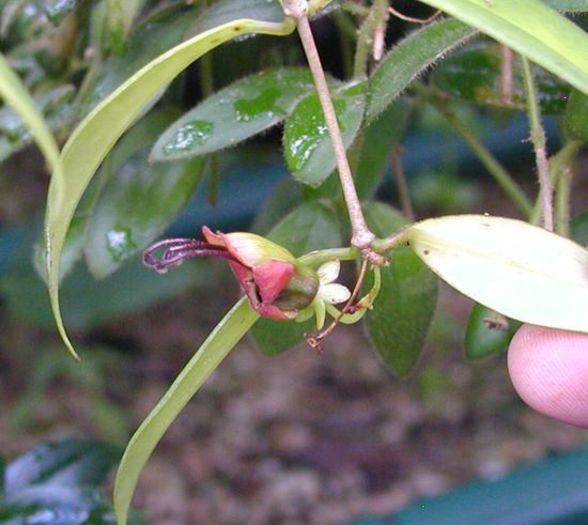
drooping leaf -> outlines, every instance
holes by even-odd
[[[145,248],[168,227],[192,196],[200,180],[204,164],[202,158],[168,164],[149,164],[147,157],[152,143],[163,129],[177,116],[177,112],[161,110],[150,114],[123,138],[112,154],[114,158],[112,163],[107,162],[103,169],[112,171],[95,205],[86,229],[84,253],[89,269],[95,277],[101,279],[112,273],[126,261]]]
[[[527,107],[522,66],[519,60],[513,60],[513,76],[512,91],[509,97],[505,97],[501,88],[501,52],[499,44],[487,42],[479,42],[463,51],[459,51],[440,64],[431,75],[431,81],[439,88],[450,96],[472,101],[478,104],[520,111],[525,111]],[[570,91],[570,86],[536,65],[533,70],[538,100],[543,114],[560,114],[565,110]]]
[[[570,235],[573,240],[584,247],[588,248],[588,210],[585,211],[576,216],[571,222],[570,227]]]
[[[341,229],[336,212],[330,204],[318,201],[303,204],[290,213],[270,231],[267,237],[271,240],[285,247],[297,257],[313,250],[337,247],[341,245],[342,239]],[[290,349],[304,340],[304,333],[312,331],[314,324],[314,320],[301,323],[294,321],[273,321],[266,319],[260,319],[252,329],[252,335],[259,349],[269,355],[276,355]]]
[[[588,95],[588,35],[575,24],[549,7],[539,0],[468,0],[423,0],[426,4],[444,11],[465,23],[476,28],[525,56],[566,81]]]
[[[375,119],[409,86],[411,82],[449,52],[472,37],[477,31],[455,20],[445,20],[437,23],[429,24],[422,29],[410,34],[392,49],[383,59],[369,79],[369,87],[370,99],[368,104],[366,118],[369,123]]]
[[[467,326],[465,338],[465,354],[468,359],[475,360],[484,358],[506,350],[514,334],[520,325],[518,322],[508,318],[481,305],[475,304],[470,314]]]
[[[76,129],[64,147],[61,157],[63,171],[55,171],[50,184],[46,214],[47,258],[51,302],[59,332],[68,348],[73,352],[73,347],[66,334],[59,307],[58,289],[61,252],[70,222],[79,201],[99,165],[114,144],[142,111],[159,92],[184,69],[201,56],[215,47],[240,35],[256,33],[279,35],[289,34],[294,28],[292,20],[286,20],[278,24],[261,20],[238,19],[200,34],[161,55],[135,74],[96,107]]]
[[[587,95],[576,90],[574,90],[571,95],[567,106],[564,121],[566,128],[566,130],[572,138],[586,142],[588,141],[588,95]]]
[[[151,156],[152,161],[174,160],[196,156],[220,150],[237,144],[281,122],[292,110],[297,101],[313,88],[312,77],[307,69],[290,67],[265,70],[259,74],[238,80],[230,86],[219,91],[202,102],[175,122],[163,133],[154,146]]]
[[[1,53],[0,55],[0,97],[4,99],[7,105],[11,107],[25,124],[39,146],[44,155],[51,170],[60,176],[62,168],[62,163],[59,157],[59,151],[54,139],[45,121],[27,91],[18,77],[10,67]]]
[[[330,135],[327,129],[318,96],[314,93],[301,100],[287,119],[285,124],[284,135],[284,153],[287,164],[296,179],[303,183],[312,187],[317,187],[332,173],[336,166],[336,161]],[[347,148],[352,144],[363,120],[366,102],[365,83],[355,84],[335,90],[332,94],[333,101],[341,130],[344,144]]]
[[[365,318],[366,328],[372,343],[386,365],[401,378],[408,376],[418,362],[434,313],[437,297],[437,278],[408,247],[401,247],[394,250],[391,255],[390,265],[381,269],[381,289],[372,310],[367,312]],[[382,203],[368,203],[364,208],[367,223],[372,231],[379,237],[383,238],[406,224],[406,219],[397,211]],[[365,283],[368,288],[372,283]]]
[[[406,232],[406,238],[425,263],[444,280],[461,292],[483,305],[502,314],[526,323],[588,333],[588,319],[585,314],[588,309],[588,251],[575,243],[539,228],[517,220],[495,217],[472,215],[464,215],[431,219],[414,224]]]
[[[252,310],[247,299],[243,297],[218,324],[177,377],[164,396],[145,419],[128,444],[117,472],[114,491],[114,506],[119,525],[125,525],[127,521],[127,514],[139,475],[158,442],[184,407],[206,380],[258,319],[258,314]]]

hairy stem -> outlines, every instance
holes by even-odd
[[[335,153],[339,176],[352,229],[351,244],[360,249],[369,249],[371,242],[375,239],[375,235],[370,231],[365,221],[349,164],[338,121],[316,45],[310,25],[307,13],[308,6],[306,0],[283,0],[284,13],[295,20],[299,34],[315,84]]]
[[[541,112],[538,101],[533,75],[529,61],[523,56],[521,56],[523,66],[527,103],[527,107],[531,133],[531,138],[534,148],[539,183],[543,225],[546,230],[553,231],[554,224],[553,187],[550,174],[549,162],[547,154],[545,133],[541,121]]]

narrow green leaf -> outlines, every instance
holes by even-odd
[[[59,151],[54,139],[46,123],[26,89],[18,77],[13,71],[5,60],[4,56],[0,54],[0,95],[5,101],[19,116],[26,125],[32,134],[44,155],[51,170],[60,174],[62,166],[59,156]]]
[[[300,101],[285,123],[284,136],[284,151],[287,164],[297,180],[312,187],[318,187],[332,173],[336,166],[336,161],[331,139],[326,126],[321,106],[317,95],[313,93]],[[349,85],[332,92],[332,97],[342,134],[344,145],[349,148],[355,138],[363,120],[366,102],[365,83]]]
[[[296,256],[300,256],[313,250],[337,247],[341,245],[342,239],[341,229],[337,213],[330,204],[320,201],[302,204],[279,222],[267,235],[269,239],[283,246]],[[303,323],[299,323],[295,321],[273,321],[266,319],[260,319],[252,329],[252,334],[258,349],[269,355],[276,355],[288,350],[303,341],[305,332],[313,331],[314,319]]]
[[[382,284],[380,292],[374,304],[373,310],[367,312],[365,319],[367,331],[376,350],[386,365],[400,377],[407,377],[417,364],[433,317],[437,298],[437,278],[408,247],[399,247],[392,252],[390,265],[381,269]],[[368,203],[364,207],[367,222],[371,230],[379,237],[384,237],[397,230],[407,222],[398,211],[382,203]],[[369,288],[372,284],[368,282],[365,286]]]
[[[465,354],[468,359],[475,360],[484,358],[506,350],[514,334],[521,324],[505,317],[479,304],[475,304],[470,314],[467,326],[465,338]]]
[[[237,144],[279,123],[291,112],[297,101],[313,88],[313,81],[308,69],[303,68],[285,67],[266,70],[256,75],[244,78],[217,92],[202,102],[175,122],[163,133],[154,146],[151,156],[152,161],[174,160],[196,156],[220,150]]]
[[[101,279],[112,273],[125,262],[142,250],[168,227],[192,196],[200,180],[205,162],[201,159],[164,164],[149,164],[147,157],[151,144],[165,127],[177,116],[177,112],[161,110],[151,113],[129,132],[112,152],[113,162],[107,162],[102,169],[111,172],[104,187],[87,224],[84,250],[89,269],[95,277]]]
[[[236,36],[254,33],[281,35],[289,34],[294,28],[292,20],[286,20],[280,24],[264,22],[260,20],[240,19],[207,31],[179,45],[160,56],[135,74],[92,111],[73,133],[62,151],[63,172],[55,170],[49,188],[46,217],[49,287],[52,306],[59,331],[67,347],[73,352],[73,347],[67,336],[59,308],[58,284],[59,280],[61,251],[72,216],[79,201],[99,165],[114,144],[153,98],[185,68],[205,53]]]
[[[406,232],[406,237],[417,253],[430,268],[453,287],[481,304],[506,316],[531,324],[588,333],[588,251],[575,243],[542,229],[517,220],[495,217],[472,215],[465,215],[431,219],[412,225]]]
[[[128,509],[141,471],[160,439],[184,407],[206,380],[258,319],[258,314],[252,310],[247,299],[243,297],[218,324],[177,377],[164,396],[143,422],[129,442],[118,469],[114,489],[114,506],[119,525],[126,525]]]
[[[465,23],[478,29],[525,56],[568,82],[581,91],[588,94],[588,35],[579,27],[549,7],[539,0],[455,0],[423,0],[426,4],[444,11]]]
[[[523,71],[520,61],[514,60],[512,94],[507,100],[503,95],[501,85],[501,46],[493,42],[478,42],[464,50],[456,53],[440,64],[431,75],[431,82],[448,95],[484,105],[520,111],[526,111],[526,95]],[[565,110],[570,91],[570,86],[536,65],[533,69],[538,98],[543,114],[560,114]]]
[[[445,20],[440,22],[427,25],[423,29],[413,32],[387,54],[369,79],[369,89],[370,97],[366,117],[368,122],[372,122],[409,86],[412,81],[434,64],[446,54],[473,36],[477,31],[455,20]]]

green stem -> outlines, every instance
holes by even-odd
[[[540,191],[540,196],[543,225],[546,230],[553,231],[554,225],[553,188],[550,173],[549,162],[547,154],[545,133],[541,121],[541,110],[539,104],[533,75],[529,61],[525,57],[521,55],[525,84],[527,103],[528,116],[530,124],[531,138],[534,148]]]
[[[388,14],[388,0],[375,0],[359,30],[354,61],[354,77],[363,77],[367,72],[370,54],[373,48],[375,35],[378,29],[386,26]]]
[[[582,145],[582,141],[570,141],[555,155],[551,158],[550,163],[551,178],[555,185],[556,192],[555,197],[555,231],[560,235],[567,237],[569,236],[570,213],[570,193],[573,176],[573,163],[579,150]]]
[[[346,261],[352,261],[361,257],[361,252],[357,248],[351,247],[346,247],[344,248],[336,248],[314,251],[300,257],[300,261],[312,267],[317,267],[327,262],[335,260]]]
[[[446,101],[440,99],[438,95],[424,85],[416,83],[414,87],[416,91],[435,107],[439,113],[443,116],[455,131],[460,134],[467,143],[483,165],[494,178],[497,183],[519,209],[527,219],[533,215],[533,206],[523,191],[506,170],[497,160],[465,123],[462,122],[457,116],[448,106]]]

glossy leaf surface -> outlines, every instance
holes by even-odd
[[[572,241],[517,220],[495,217],[472,215],[465,215],[430,219],[413,225],[406,231],[406,238],[425,263],[443,279],[458,290],[483,305],[514,319],[537,325],[583,332],[588,332],[588,319],[585,314],[588,309],[588,251]]]
[[[312,202],[301,205],[284,218],[266,235],[269,239],[285,247],[297,257],[313,250],[337,247],[341,245],[342,239],[341,229],[337,215],[332,206],[323,202]],[[252,329],[252,334],[259,349],[269,355],[275,355],[288,350],[303,341],[305,332],[311,332],[315,326],[314,319],[301,323],[294,321],[273,321],[266,319],[260,319]]]
[[[142,250],[168,227],[192,196],[200,180],[204,163],[202,158],[168,164],[150,164],[147,159],[150,145],[177,114],[169,111],[158,111],[148,116],[124,137],[113,152],[114,162],[106,163],[103,169],[111,172],[98,200],[86,228],[85,243],[85,258],[93,275],[101,279],[115,271],[119,266]]]
[[[572,22],[548,7],[540,0],[469,0],[423,0],[426,4],[446,12],[465,23],[476,28],[525,56],[566,81],[581,91],[588,94],[588,35]]]
[[[79,201],[99,165],[114,144],[155,96],[185,68],[205,53],[236,36],[253,33],[284,35],[293,31],[293,24],[290,20],[279,24],[259,20],[239,19],[203,33],[171,49],[144,67],[118,88],[91,112],[72,134],[61,154],[63,172],[54,172],[49,189],[46,220],[49,286],[53,309],[59,331],[68,348],[74,350],[66,334],[59,308],[58,289],[61,253],[68,228]]]
[[[521,111],[525,111],[527,107],[523,73],[520,61],[515,58],[513,62],[513,75],[512,92],[508,98],[501,91],[501,49],[497,43],[480,42],[449,57],[436,68],[431,77],[433,83],[450,96],[468,100],[479,104]],[[540,67],[534,67],[533,71],[537,95],[543,114],[559,114],[565,110],[570,91],[569,86]]]
[[[30,524],[36,523],[46,525],[81,525],[89,523],[100,525],[112,524],[114,516],[111,507],[102,491],[102,485],[106,482],[107,474],[119,458],[119,450],[115,447],[101,443],[75,440],[67,440],[57,443],[47,444],[39,446],[17,458],[7,466],[4,475],[5,489],[4,494],[0,495],[0,523],[5,525]]]
[[[412,33],[402,40],[385,56],[370,78],[369,83],[370,98],[366,117],[368,122],[372,122],[376,118],[409,86],[412,81],[434,64],[447,53],[473,36],[477,31],[455,20],[445,20],[440,22],[427,25],[422,29]]]
[[[465,354],[468,359],[474,360],[484,358],[506,350],[516,330],[520,325],[520,323],[507,318],[479,304],[475,304],[471,311],[467,326],[465,340]]]
[[[259,74],[241,79],[212,95],[171,125],[156,142],[151,155],[151,161],[173,160],[197,156],[233,146],[281,122],[292,110],[297,101],[313,88],[312,77],[306,68],[292,68],[268,69]]]
[[[437,278],[409,247],[400,247],[392,251],[390,265],[381,269],[382,283],[380,293],[375,301],[373,310],[367,312],[365,319],[368,334],[376,350],[386,365],[399,377],[407,377],[418,362],[434,313],[437,297]],[[369,203],[364,207],[368,224],[377,236],[383,238],[405,225],[406,221],[400,213],[383,203]]]
[[[284,153],[288,168],[292,171],[295,178],[301,182],[312,187],[317,187],[332,173],[336,166],[336,160],[330,137],[318,97],[313,93],[300,101],[286,121],[284,131]],[[366,105],[365,83],[361,83],[332,91],[332,96],[345,147],[349,147],[355,138],[362,122]]]
[[[129,442],[117,471],[114,493],[114,505],[119,525],[126,524],[128,510],[140,473],[157,444],[183,408],[222,361],[257,320],[259,316],[251,308],[247,299],[243,297],[218,324],[177,377],[164,396],[143,422]]]

